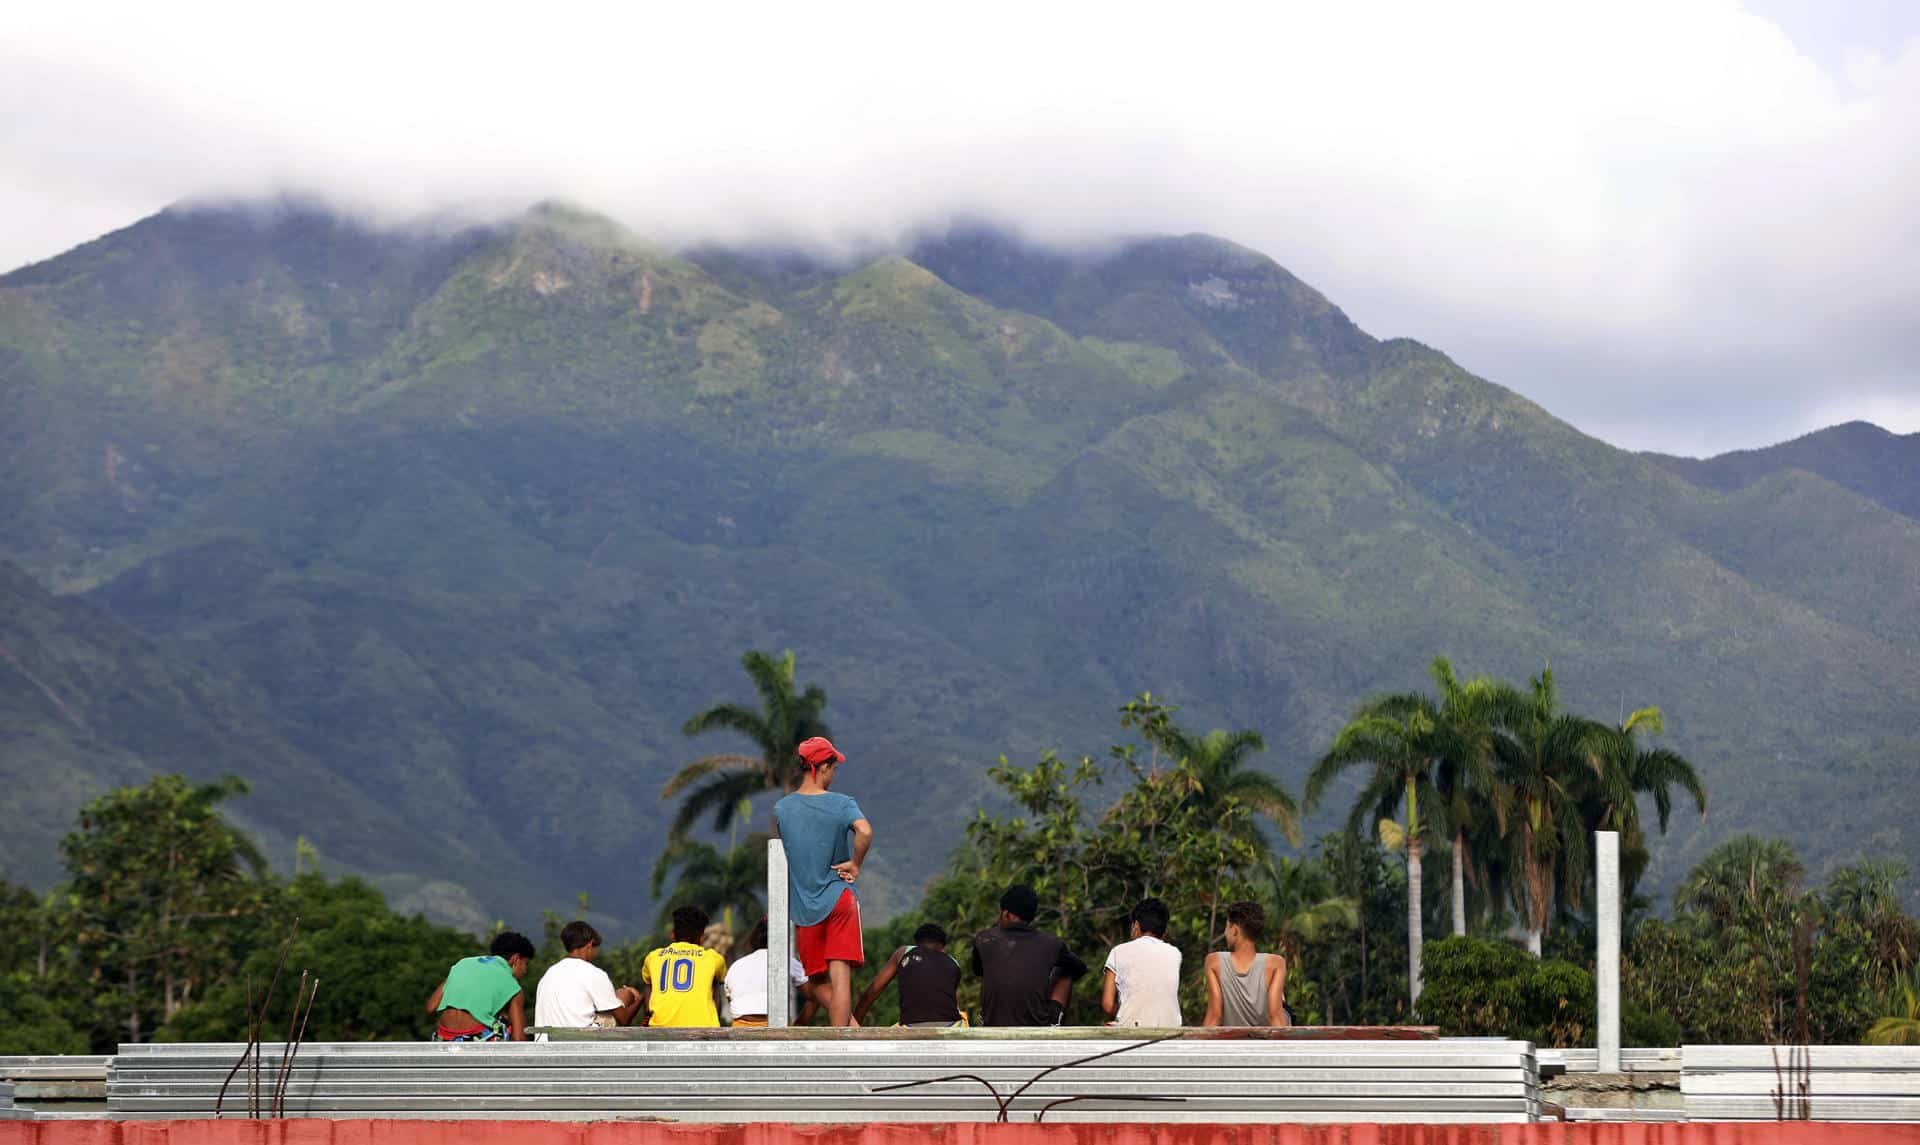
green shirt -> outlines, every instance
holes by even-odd
[[[478,1021],[497,1030],[504,1028],[502,1012],[521,988],[506,958],[487,955],[464,958],[450,967],[441,999],[441,1009],[456,1008],[466,1011]]]

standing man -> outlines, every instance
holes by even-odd
[[[1038,895],[1030,886],[1013,885],[1001,897],[998,924],[975,935],[971,958],[972,971],[982,979],[982,1023],[987,1026],[1056,1026],[1062,1023],[1075,981],[1086,973],[1087,967],[1059,937],[1035,929],[1031,924],[1038,911]]]
[[[1247,901],[1228,904],[1225,931],[1226,951],[1210,954],[1205,963],[1209,1002],[1202,1025],[1251,1027],[1292,1025],[1285,1003],[1286,962],[1283,956],[1258,952],[1258,944],[1264,931],[1264,912],[1258,903]]]
[[[798,790],[778,801],[773,810],[773,834],[784,842],[789,872],[789,913],[796,928],[795,951],[809,980],[809,990],[828,1011],[831,1026],[853,1026],[851,969],[864,963],[861,924],[856,888],[858,874],[872,843],[873,829],[854,799],[831,790],[838,767],[846,759],[826,737],[812,737],[798,745],[797,752],[808,771]]]
[[[561,929],[560,938],[567,955],[545,971],[535,990],[535,1023],[536,1027],[582,1029],[629,1025],[642,1005],[639,993],[632,985],[615,988],[608,974],[595,964],[603,939],[594,927],[583,920],[574,920]],[[546,1034],[539,1034],[538,1040],[546,1040]]]
[[[1183,1025],[1178,996],[1182,951],[1163,940],[1170,921],[1170,911],[1161,900],[1150,898],[1139,902],[1130,915],[1131,940],[1111,949],[1104,969],[1102,1009],[1115,1018],[1114,1026],[1171,1028]]]

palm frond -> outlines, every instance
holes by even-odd
[[[663,787],[660,797],[663,801],[673,797],[692,784],[717,772],[730,771],[765,772],[764,761],[753,757],[734,754],[720,754],[701,758],[682,767]]]

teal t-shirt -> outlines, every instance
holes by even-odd
[[[520,991],[521,987],[506,958],[491,955],[464,958],[450,967],[441,999],[441,1009],[457,1008],[467,1012],[480,1022],[496,1030],[504,1028],[501,1012]]]
[[[835,863],[847,861],[853,856],[849,831],[855,822],[865,817],[856,801],[843,794],[831,792],[815,795],[788,794],[776,803],[774,812],[787,857],[790,884],[789,907],[791,922],[804,927],[825,921],[845,890],[853,889],[830,868]]]

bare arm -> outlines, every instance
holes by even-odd
[[[1070,1005],[1075,979],[1061,974],[1054,981],[1050,989],[1050,998],[1060,1006],[1064,1020],[1064,1014]]]
[[[1103,1011],[1111,1017],[1117,1013],[1118,1004],[1117,975],[1111,967],[1107,967],[1104,971],[1101,1004]]]
[[[1269,972],[1268,987],[1268,1007],[1269,1025],[1277,1027],[1285,1027],[1290,1025],[1285,1008],[1284,999],[1286,976],[1286,960],[1276,953],[1271,960],[1273,965]]]
[[[1218,1026],[1223,1016],[1223,995],[1218,966],[1218,956],[1208,955],[1204,964],[1204,975],[1208,993],[1208,1000],[1202,1025],[1208,1027]]]
[[[868,820],[863,818],[854,822],[851,827],[854,837],[852,858],[845,862],[833,864],[832,869],[849,884],[855,882],[873,839],[873,831]]]
[[[426,1011],[430,1014],[437,1014],[442,1007],[441,1003],[446,982],[444,981],[435,989],[426,1005]]]
[[[899,947],[894,952],[855,1005],[853,1013],[856,1020],[864,1022],[870,1009],[884,990],[896,977],[901,960],[907,948]]]
[[[526,1027],[525,1012],[525,993],[523,991],[515,994],[508,1005],[509,1041],[529,1041]]]
[[[616,992],[622,1004],[610,1012],[617,1024],[622,1026],[631,1025],[635,1016],[640,1010],[643,1004],[642,994],[632,986],[620,986]]]

